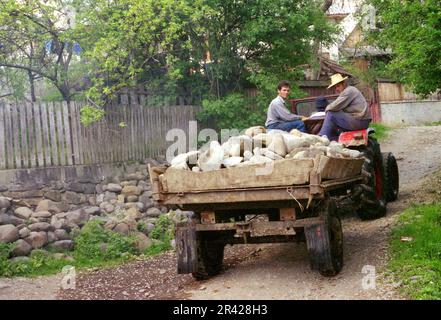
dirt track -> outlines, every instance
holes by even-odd
[[[197,282],[188,275],[177,275],[175,271],[175,257],[173,253],[168,253],[146,261],[132,262],[116,268],[84,272],[77,277],[76,290],[60,291],[57,276],[45,277],[36,280],[28,279],[0,279],[0,299],[26,299],[30,298],[51,299],[223,299],[403,299],[397,292],[397,285],[388,282],[384,275],[384,265],[387,260],[388,238],[390,230],[398,214],[412,202],[419,202],[437,193],[433,188],[421,188],[422,182],[435,178],[432,176],[426,177],[441,167],[441,127],[413,127],[394,130],[387,141],[382,143],[382,151],[392,151],[397,158],[400,171],[400,194],[397,201],[388,205],[387,217],[373,221],[361,221],[356,217],[343,218],[344,238],[344,257],[345,265],[340,274],[332,278],[325,278],[310,270],[305,244],[279,244],[226,247],[225,269],[221,274],[207,281]],[[376,289],[363,290],[362,283],[364,275],[361,270],[367,265],[375,266],[376,275]]]

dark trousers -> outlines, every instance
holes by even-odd
[[[371,120],[359,120],[355,118],[350,114],[343,111],[339,111],[337,112],[327,112],[325,118],[323,125],[319,133],[322,136],[326,135],[330,141],[338,141],[338,138],[341,132],[353,131],[356,130],[367,129]]]
[[[293,129],[296,129],[302,132],[306,132],[305,125],[302,120],[295,120],[293,121],[285,122],[281,122],[269,125],[268,126],[267,128],[270,129],[277,129],[289,132]]]

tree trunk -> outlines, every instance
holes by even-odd
[[[62,96],[64,101],[66,101],[69,105],[71,101],[71,99],[70,90],[68,86],[64,83],[56,86],[57,88],[60,92]]]
[[[326,11],[330,8],[333,3],[333,0],[325,0],[322,6],[322,11],[326,13]]]
[[[28,77],[30,85],[30,92],[31,100],[32,102],[36,102],[35,88],[35,84],[34,82],[35,78],[32,72],[33,71],[28,70],[27,73],[28,73]]]

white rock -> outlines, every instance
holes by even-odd
[[[205,151],[205,152],[201,154],[198,160],[198,165],[200,169],[204,172],[220,169],[224,156],[224,152],[222,148],[218,142],[216,141],[211,141],[209,149]]]
[[[245,131],[245,135],[250,136],[248,137],[253,137],[257,135],[262,133],[266,133],[266,128],[262,126],[253,126],[255,127],[251,127],[246,130]]]
[[[231,157],[223,160],[222,164],[226,167],[232,167],[236,166],[243,161],[243,157]]]
[[[170,166],[173,167],[171,168],[182,170],[189,170],[189,168],[187,162],[179,162],[181,163],[176,163]]]
[[[272,151],[271,152],[268,148],[264,148],[260,150],[261,155],[262,155],[269,158],[274,160],[278,160],[283,159],[283,157]]]
[[[268,146],[268,150],[273,152],[276,153],[282,157],[284,157],[288,152],[287,153],[287,148],[282,134],[275,134],[271,142]]]
[[[171,160],[171,166],[178,165],[182,163],[186,163],[188,158],[187,154],[186,153],[180,154]]]
[[[255,155],[249,160],[250,164],[256,164],[269,163],[273,161],[273,160],[267,157],[259,155]]]
[[[250,151],[246,150],[244,153],[244,159],[245,161],[249,161],[253,155],[254,154]]]
[[[285,134],[284,133],[283,138],[287,151],[287,153],[289,153],[294,149],[304,147],[309,147],[310,144],[302,137],[290,135],[289,134]]]

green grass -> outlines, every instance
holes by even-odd
[[[147,258],[161,253],[171,249],[170,241],[173,237],[173,224],[169,218],[164,215],[159,218],[157,223],[151,234],[151,238],[157,240],[153,245],[142,252],[138,251],[135,246],[136,237],[132,236],[124,236],[113,231],[105,230],[99,221],[89,221],[74,237],[75,247],[73,251],[69,252],[65,252],[65,257],[60,259],[55,257],[52,251],[37,250],[33,251],[28,261],[13,262],[9,259],[12,248],[11,244],[0,243],[0,276],[10,277],[13,276],[26,276],[30,277],[53,274],[61,272],[62,268],[68,265],[73,266],[78,269],[93,268],[97,267],[102,268],[113,267],[132,260]]]
[[[393,273],[396,280],[402,283],[402,287],[403,293],[414,299],[428,299],[441,300],[441,202],[428,205],[413,206],[405,211],[399,220],[399,225],[393,230],[391,243],[392,257],[388,267]],[[411,242],[405,242],[400,239],[403,237],[412,237]]]
[[[376,123],[372,124],[372,122],[369,126],[375,129],[375,132],[374,137],[378,140],[380,141],[386,138],[390,129],[390,128],[382,124]]]
[[[441,126],[441,121],[438,121],[436,122],[427,123],[424,125],[429,126]]]

